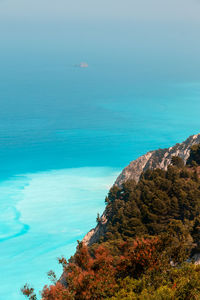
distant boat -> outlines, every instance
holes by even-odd
[[[87,64],[89,63],[83,62],[79,64],[79,67],[82,68],[88,68],[89,65]]]

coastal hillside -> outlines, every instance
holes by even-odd
[[[49,277],[52,281],[52,285],[43,287],[42,300],[62,300],[111,299],[115,300],[128,299],[154,300],[161,299],[200,299],[200,266],[193,264],[193,259],[199,256],[200,244],[200,143],[191,146],[186,164],[180,156],[172,156],[171,161],[166,171],[159,168],[146,170],[142,173],[138,182],[132,179],[125,182],[120,186],[114,185],[110,190],[106,199],[107,206],[105,212],[106,224],[104,231],[92,245],[88,246],[83,242],[78,242],[76,253],[68,261],[64,258],[60,258],[59,262],[64,267],[62,277],[58,280],[53,271],[48,272]],[[21,291],[31,300],[38,299],[33,289],[26,285]],[[101,222],[97,217],[97,223]]]
[[[152,300],[171,299],[200,299],[200,268],[197,261],[193,263],[199,255],[200,249],[200,143],[190,146],[189,156],[186,162],[180,156],[172,156],[171,161],[166,170],[159,168],[146,170],[141,175],[138,182],[132,179],[125,182],[120,186],[114,185],[110,190],[106,199],[107,206],[104,214],[106,221],[103,231],[95,242],[88,246],[83,242],[78,242],[76,253],[68,260],[62,257],[58,261],[63,267],[62,277],[58,280],[55,273],[51,270],[48,274],[53,283],[49,286],[45,286],[41,294],[43,300],[86,300],[111,299],[115,300],[128,299]],[[24,295],[31,300],[37,299],[34,289],[26,285],[22,290]],[[102,221],[97,218],[98,226]]]
[[[159,168],[163,170],[167,170],[167,167],[171,164],[171,160],[173,156],[179,156],[185,164],[190,154],[191,145],[192,146],[200,143],[200,134],[196,134],[198,135],[193,135],[188,138],[182,143],[178,143],[170,148],[160,149],[148,152],[137,159],[133,161],[126,167],[124,169],[118,177],[115,183],[115,186],[122,187],[123,183],[133,179],[136,182],[138,182],[140,177],[143,172],[149,169],[153,170],[154,169]],[[96,227],[90,230],[84,237],[83,242],[87,245],[91,245],[99,240],[101,236],[105,234],[107,223],[107,209],[106,209],[100,219]]]

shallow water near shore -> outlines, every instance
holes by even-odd
[[[57,258],[63,256],[70,257],[75,250],[77,240],[81,240],[86,232],[90,230],[92,226],[95,226],[95,215],[102,212],[104,208],[104,204],[103,200],[109,187],[118,173],[118,171],[111,168],[79,168],[37,173],[17,177],[1,183],[0,188],[0,209],[1,213],[0,226],[0,256],[1,274],[6,275],[1,277],[1,299],[24,299],[20,293],[20,289],[24,283],[29,282],[39,290],[48,281],[47,276],[47,272],[49,268],[54,269],[59,277],[61,273],[61,269],[58,265]]]

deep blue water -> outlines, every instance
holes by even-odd
[[[199,24],[179,22],[135,22],[130,20],[122,21],[114,20],[102,22],[96,21],[53,21],[48,23],[32,21],[17,22],[5,19],[0,21],[1,46],[0,53],[0,218],[0,273],[1,277],[0,300],[23,299],[19,292],[20,287],[27,281],[40,289],[47,281],[46,272],[50,269],[56,270],[59,276],[61,270],[57,266],[56,257],[63,255],[70,256],[74,251],[77,239],[81,239],[90,228],[95,225],[96,214],[104,210],[104,197],[120,171],[132,160],[152,149],[167,147],[183,140],[192,134],[200,133],[199,113],[200,109],[200,95]],[[84,69],[76,66],[84,60],[90,67]]]

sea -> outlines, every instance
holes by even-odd
[[[150,150],[168,147],[184,140],[189,136],[200,132],[200,59],[199,24],[183,22],[131,20],[108,18],[102,19],[67,19],[36,20],[23,17],[16,19],[9,14],[0,21],[0,300],[20,300],[24,298],[19,289],[27,282],[39,292],[45,284],[50,284],[46,274],[50,270],[54,270],[59,278],[62,270],[58,263],[58,258],[64,256],[69,259],[76,249],[77,240],[81,240],[88,231],[95,226],[97,213],[101,214],[105,207],[104,200],[110,188],[121,171],[131,161]]]

